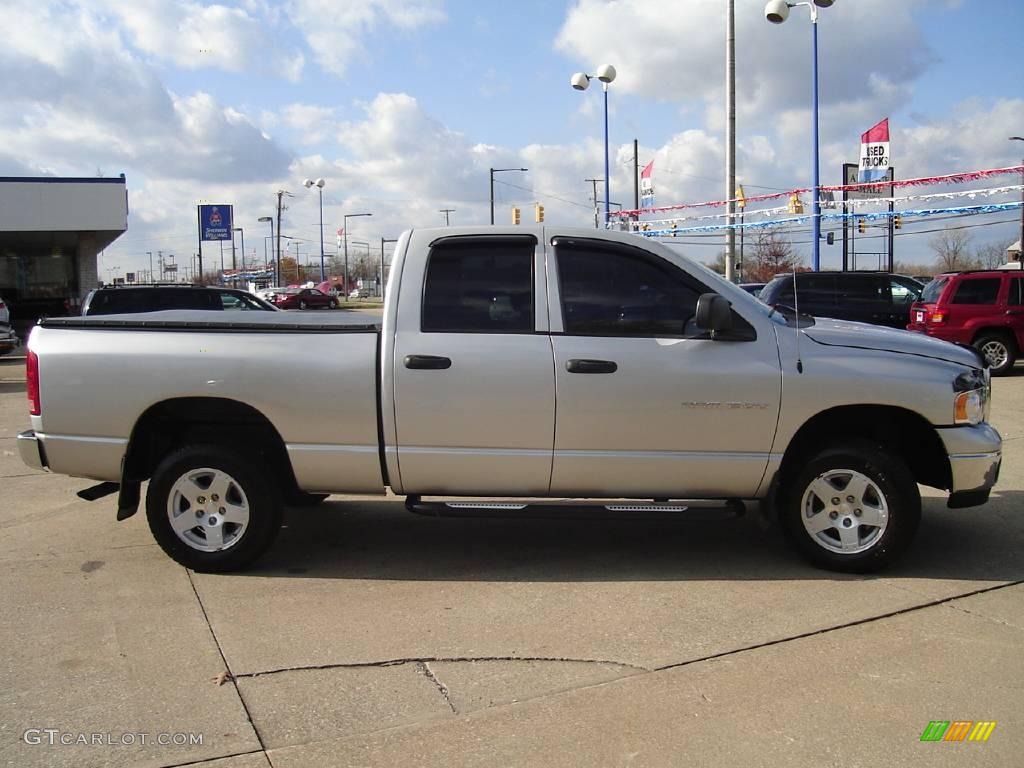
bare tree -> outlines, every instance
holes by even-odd
[[[936,262],[942,271],[959,271],[975,267],[976,263],[970,253],[970,235],[962,229],[946,227],[929,241],[929,245],[936,255]]]
[[[756,239],[752,246],[748,246],[743,267],[744,280],[750,282],[768,282],[778,273],[790,272],[801,268],[801,259],[795,254],[790,240],[776,230],[762,230],[757,233]]]
[[[722,251],[717,254],[714,261],[706,265],[720,275],[724,275],[726,271],[726,261],[727,255],[725,251]]]
[[[1008,261],[1007,249],[1015,241],[1011,239],[1003,239],[1005,240],[996,241],[985,244],[976,248],[974,252],[976,261],[979,267],[987,269],[992,269],[997,268]]]

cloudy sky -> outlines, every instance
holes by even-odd
[[[350,238],[377,244],[411,226],[441,226],[448,207],[453,225],[488,222],[488,167],[527,167],[529,172],[500,174],[495,188],[498,221],[508,220],[511,205],[545,204],[547,221],[592,226],[591,178],[603,176],[601,89],[578,92],[569,87],[571,73],[611,62],[620,74],[611,87],[612,199],[632,208],[632,141],[639,139],[641,165],[655,159],[654,181],[659,205],[724,197],[725,0],[577,0],[573,2],[437,0],[224,0],[4,0],[6,39],[0,57],[0,176],[126,174],[131,208],[128,231],[104,253],[102,270],[132,271],[148,266],[147,251],[173,253],[181,263],[196,250],[196,204],[201,200],[233,204],[251,257],[262,259],[267,226],[256,219],[274,213],[275,190],[291,191],[282,230],[298,240],[303,258],[319,251],[317,196],[301,184],[306,177],[324,177],[324,236],[330,253],[343,213],[373,212],[373,217],[350,220]],[[891,118],[893,162],[899,179],[1019,164],[1024,145],[1007,137],[1024,134],[1024,65],[1018,40],[1024,19],[1022,0],[841,0],[820,13],[822,184],[839,183],[841,163],[857,161],[859,134],[883,117]],[[765,23],[762,0],[737,0],[737,169],[748,195],[810,183],[810,27],[807,9],[798,7],[781,27]],[[977,245],[1015,237],[1014,213],[972,218],[971,236]],[[920,222],[898,240],[897,260],[927,261],[930,223]],[[686,238],[684,252],[711,261],[723,239]],[[839,265],[838,247],[822,246],[823,267]]]

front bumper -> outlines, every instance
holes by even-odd
[[[41,470],[47,469],[47,464],[42,441],[38,438],[33,430],[28,431],[17,434],[17,441],[20,457],[25,464],[34,469]]]
[[[970,506],[985,503],[988,493],[997,481],[1001,463],[1001,436],[990,424],[982,423],[978,425],[941,428],[937,431],[946,449],[951,469],[950,507]]]

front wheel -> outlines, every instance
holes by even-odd
[[[147,491],[146,510],[149,526],[156,541],[169,556],[183,566],[202,572],[225,572],[242,568],[256,559],[270,546],[277,534],[281,523],[281,505],[278,489],[271,477],[253,458],[224,447],[198,445],[183,448],[169,455],[155,470]]]
[[[304,300],[300,300],[298,305],[300,310],[304,310],[307,309],[307,304]]]
[[[985,333],[975,340],[974,345],[982,354],[988,363],[992,375],[1003,375],[1013,368],[1017,352],[1016,347],[1006,334],[998,333]]]
[[[889,565],[909,546],[920,520],[921,502],[916,483],[903,460],[880,445],[867,440],[855,440],[824,449],[813,455],[803,468],[794,475],[784,488],[780,513],[781,523],[789,538],[803,556],[819,567],[835,571],[858,573],[877,571]]]
[[[331,309],[335,309],[339,306],[337,300],[332,298],[329,302],[329,308]]]

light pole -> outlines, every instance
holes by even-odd
[[[343,215],[343,227],[342,231],[343,237],[344,261],[344,281],[345,301],[348,301],[348,295],[350,291],[349,284],[348,253],[348,230],[347,219],[357,217],[372,216],[372,213],[359,213],[357,214],[349,214]]]
[[[610,170],[609,153],[608,106],[608,86],[615,78],[617,73],[613,65],[606,64],[599,67],[595,75],[590,75],[583,73],[575,73],[571,79],[571,84],[574,89],[582,91],[587,89],[593,76],[601,81],[603,85],[604,99],[604,185],[605,201],[604,222],[606,227],[609,219],[610,186],[609,181]]]
[[[817,26],[818,8],[827,8],[833,5],[834,0],[814,0],[810,2],[790,3],[785,0],[769,0],[764,9],[766,20],[772,23],[781,25],[788,17],[790,8],[804,6],[810,8],[812,27],[812,143],[813,165],[812,254],[812,270],[820,271],[820,223],[821,219],[819,169],[818,66],[818,35]]]
[[[1020,239],[1018,243],[1020,249],[1018,252],[1018,259],[1021,270],[1024,270],[1024,186],[1022,186],[1021,195],[1022,204],[1021,209],[1021,216]],[[1024,141],[1024,137],[1018,136],[1011,136],[1008,140],[1013,140]],[[1022,171],[1022,185],[1024,185],[1024,171]]]
[[[152,252],[146,252],[149,257],[149,281],[150,283],[154,282],[153,277],[153,261]]]
[[[380,296],[383,298],[385,286],[385,243],[396,243],[398,239],[389,239],[382,237],[381,240],[381,251],[380,274]]]
[[[494,223],[494,173],[515,171],[524,172],[529,170],[526,168],[489,168],[490,188],[490,222],[492,226]]]
[[[239,227],[237,228],[233,228],[233,232],[236,231],[240,233],[241,241],[241,249],[242,253],[241,264],[241,271],[244,276],[245,270],[245,256],[244,233],[243,228]],[[236,282],[237,280],[237,274],[236,276]],[[237,288],[237,281],[236,286]]]
[[[258,217],[259,222],[270,222],[270,233],[271,243],[274,243],[274,222],[273,217],[269,216]],[[279,252],[275,259],[275,277],[274,286],[280,286],[280,267]]]
[[[323,213],[322,190],[325,185],[325,179],[319,178],[314,181],[307,178],[303,183],[307,190],[315,185],[318,189],[320,210],[320,272],[321,282],[325,281],[323,226]]]

